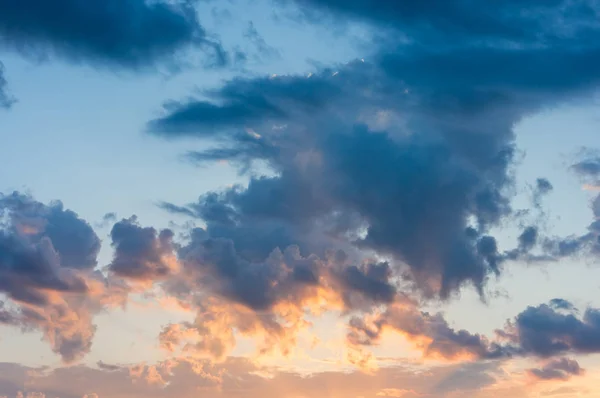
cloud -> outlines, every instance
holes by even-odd
[[[5,77],[5,70],[4,66],[2,62],[0,62],[0,108],[8,109],[14,104],[15,100],[12,96],[8,91],[8,84]]]
[[[108,267],[115,275],[138,282],[150,282],[166,278],[171,274],[177,272],[178,262],[174,252],[175,248],[173,241],[174,233],[168,229],[157,232],[154,228],[148,227],[144,228],[139,225],[135,216],[129,219],[125,219],[114,224],[110,234],[114,251],[113,260]]]
[[[244,37],[256,48],[258,61],[267,60],[273,58],[279,58],[280,54],[279,50],[271,46],[266,42],[264,38],[258,31],[256,27],[252,21],[250,21],[244,33]]]
[[[106,278],[94,270],[97,264],[96,258],[100,248],[100,241],[90,226],[75,213],[64,208],[60,201],[45,205],[27,196],[16,192],[9,195],[0,195],[0,213],[3,217],[0,232],[0,290],[8,299],[8,305],[4,304],[2,317],[10,323],[28,330],[33,329],[42,331],[53,351],[60,355],[65,362],[74,362],[90,351],[95,328],[92,322],[92,316],[107,304],[117,302],[118,291],[110,289]]]
[[[577,361],[566,358],[560,358],[548,362],[541,368],[528,369],[528,373],[533,377],[540,380],[567,380],[571,377],[581,375],[585,372],[579,365]]]
[[[442,42],[449,46],[456,44],[470,45],[491,42],[504,42],[509,41],[527,43],[555,38],[556,34],[552,29],[561,27],[561,22],[574,24],[573,29],[585,29],[585,22],[592,23],[594,14],[593,5],[587,1],[567,2],[562,0],[542,1],[531,1],[526,4],[518,1],[507,1],[491,5],[475,5],[462,1],[443,2],[434,0],[416,3],[412,2],[395,2],[360,0],[347,1],[339,0],[294,0],[305,18],[318,22],[322,21],[324,15],[336,18],[365,21],[379,28],[392,28],[395,35],[400,34],[408,40],[419,40],[428,45],[434,43],[438,45]],[[290,0],[279,3],[289,4]]]
[[[592,153],[588,153],[585,157],[571,166],[572,170],[579,176],[584,179],[589,179],[593,182],[597,181],[600,176],[600,157],[594,156],[596,155]]]
[[[276,349],[287,356],[295,347],[298,334],[309,326],[308,314],[317,315],[327,311],[358,310],[380,303],[389,303],[396,300],[396,289],[391,280],[390,270],[386,263],[366,263],[352,266],[349,258],[340,252],[321,258],[313,254],[306,257],[302,256],[297,246],[290,246],[283,250],[275,249],[262,261],[249,260],[237,251],[232,239],[212,238],[203,230],[196,230],[192,235],[191,242],[179,250],[179,258],[183,267],[181,274],[165,282],[163,286],[167,293],[186,303],[197,311],[196,319],[192,322],[168,325],[160,335],[161,345],[169,351],[175,351],[181,348],[186,352],[223,360],[235,346],[237,333],[256,338],[259,342],[259,353],[268,353]]]
[[[117,221],[117,217],[116,213],[112,212],[110,212],[105,214],[102,218],[101,222],[96,223],[95,226],[98,228],[104,228],[116,222]]]
[[[536,307],[530,306],[509,323],[505,330],[498,331],[499,336],[509,342],[509,349],[522,355],[530,355],[547,358],[569,353],[588,354],[600,352],[600,310],[593,308],[586,309],[581,317],[573,305],[564,299],[553,300],[550,304],[543,304]]]
[[[176,53],[184,48],[197,48],[207,51],[217,65],[226,62],[225,52],[218,43],[210,39],[198,20],[193,2],[185,0],[172,2],[135,0],[120,1],[114,0],[82,5],[76,0],[62,0],[58,5],[39,0],[28,0],[19,2],[3,1],[0,5],[0,34],[3,47],[37,58],[48,58],[59,57],[75,63],[87,63],[93,66],[106,66],[134,69],[153,67],[164,62],[177,62]]]
[[[533,190],[533,203],[535,207],[541,210],[541,202],[542,198],[552,192],[554,188],[550,181],[545,178],[537,178],[535,186]]]
[[[524,231],[514,251],[501,252],[491,230],[506,224],[512,214],[511,201],[514,191],[514,125],[533,112],[593,93],[600,82],[600,73],[591,66],[600,60],[600,48],[587,39],[598,32],[578,28],[589,19],[582,15],[571,31],[556,35],[555,20],[539,19],[534,11],[557,18],[569,18],[558,11],[571,6],[561,1],[529,4],[524,15],[514,2],[494,6],[498,13],[460,2],[416,5],[384,3],[374,10],[364,2],[314,1],[301,3],[398,27],[402,26],[414,41],[383,40],[366,59],[319,69],[314,74],[233,79],[200,98],[172,102],[165,107],[165,114],[148,123],[150,133],[169,138],[188,136],[216,139],[216,147],[189,155],[198,162],[228,160],[245,172],[258,162],[271,170],[268,175],[250,178],[249,185],[209,194],[190,206],[167,204],[167,209],[207,221],[209,236],[231,238],[239,254],[261,260],[275,249],[298,244],[301,253],[322,255],[325,246],[372,254],[388,259],[391,268],[427,297],[449,298],[467,284],[473,286],[483,297],[487,280],[501,274],[504,261],[524,258],[546,260],[577,254],[587,245],[592,236],[544,241],[534,225]],[[551,190],[550,182],[539,178],[535,190],[537,201]],[[415,44],[434,35],[445,38],[427,45]],[[543,255],[534,256],[527,253],[540,242]],[[449,33],[469,40],[446,42]],[[512,40],[519,40],[519,45],[505,45]]]
[[[464,330],[455,330],[449,326],[442,314],[431,314],[419,311],[414,304],[389,306],[384,312],[361,318],[355,317],[350,321],[348,337],[349,343],[356,346],[368,346],[378,343],[385,329],[391,330],[402,334],[422,349],[425,357],[453,360],[466,359],[495,359],[508,356],[509,352],[504,350],[497,344],[492,343],[483,336],[476,334],[472,334]]]
[[[214,101],[173,101],[165,104],[166,115],[153,121],[149,124],[149,130],[153,133],[166,136],[205,135],[209,136],[219,134],[221,129],[234,129],[261,122],[265,118],[272,120],[286,120],[289,116],[290,108],[298,107],[300,111],[306,111],[315,110],[331,96],[338,92],[336,85],[326,79],[317,77],[310,79],[301,80],[293,76],[288,77],[284,76],[279,78],[267,77],[250,80],[241,77],[233,79],[217,90],[208,90],[203,93]]]

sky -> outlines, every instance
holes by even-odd
[[[278,398],[566,398],[599,396],[600,356],[600,162],[599,118],[600,4],[595,0],[408,1],[362,0],[56,0],[0,0],[0,283],[0,397],[39,398],[255,397]]]

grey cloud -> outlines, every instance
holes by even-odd
[[[175,257],[176,246],[173,241],[174,233],[168,229],[157,232],[153,227],[140,227],[135,216],[116,223],[113,227],[110,234],[114,251],[113,259],[108,268],[117,275],[129,279],[141,281],[149,281],[158,280],[166,277],[177,270],[177,261]]]
[[[472,334],[465,330],[456,330],[450,327],[442,314],[431,314],[419,311],[415,306],[401,306],[397,305],[388,307],[386,311],[372,319],[354,317],[350,323],[350,330],[348,334],[348,339],[351,344],[359,346],[376,344],[379,340],[384,329],[387,328],[402,333],[410,339],[426,338],[430,340],[423,346],[424,356],[441,357],[447,359],[456,359],[466,354],[477,359],[496,359],[509,356],[510,352],[499,345],[490,341],[483,336],[476,334]]]
[[[305,17],[316,22],[321,22],[324,15],[367,22],[380,29],[390,28],[394,30],[393,34],[403,36],[410,40],[419,41],[428,45],[434,44],[439,45],[443,43],[448,46],[466,44],[471,46],[489,42],[512,43],[529,43],[541,40],[550,41],[561,34],[568,35],[574,30],[584,30],[592,22],[596,14],[591,1],[577,1],[571,2],[562,0],[525,2],[519,1],[507,1],[483,5],[461,0],[447,1],[430,0],[417,3],[405,1],[389,2],[382,0],[373,1],[365,0],[294,0]],[[569,31],[563,27],[573,25]],[[281,0],[280,3],[288,4],[291,2]]]
[[[547,358],[567,353],[574,353],[587,354],[600,352],[600,310],[593,308],[587,308],[581,317],[573,305],[565,300],[560,299],[551,301],[550,305],[545,304],[535,307],[531,306],[517,316],[508,329],[497,333],[514,345],[512,349],[516,352],[527,355],[532,355]]]
[[[89,225],[70,210],[64,210],[60,201],[48,206],[35,201],[31,198],[15,192],[10,195],[0,196],[0,210],[8,216],[8,224],[0,233],[0,271],[3,275],[0,289],[16,300],[39,305],[47,304],[44,289],[62,292],[85,292],[87,288],[85,282],[73,271],[92,268],[96,265],[96,257],[100,247],[100,241]]]
[[[594,91],[600,81],[600,74],[593,66],[600,58],[600,50],[577,30],[570,38],[553,37],[549,42],[507,46],[488,40],[476,46],[441,46],[393,45],[380,49],[368,62],[357,61],[318,71],[311,76],[234,79],[202,99],[172,105],[164,116],[149,123],[151,132],[168,137],[187,135],[218,138],[221,146],[191,155],[200,161],[236,160],[244,171],[256,160],[264,160],[276,175],[252,178],[247,188],[235,188],[215,197],[234,219],[237,229],[268,222],[290,232],[291,242],[255,241],[264,256],[280,244],[296,244],[308,252],[307,236],[316,230],[357,248],[394,258],[394,266],[409,270],[405,275],[426,295],[446,298],[466,284],[474,285],[482,295],[488,277],[500,274],[504,260],[522,258],[539,240],[534,229],[526,229],[515,252],[499,253],[495,238],[487,233],[510,215],[513,181],[514,125],[532,112]],[[557,258],[578,253],[592,237],[543,241],[544,258]],[[548,193],[552,184],[540,178],[535,188],[538,196]],[[426,18],[437,14],[428,7],[414,7]],[[533,29],[529,22],[515,18],[524,30]],[[452,4],[455,12],[479,11]],[[202,218],[201,209],[194,206],[186,208]],[[411,5],[389,5],[395,11]],[[237,133],[247,127],[249,134]]]
[[[0,208],[4,211],[8,211],[14,229],[21,229],[34,242],[38,243],[45,236],[52,240],[52,245],[59,255],[61,264],[66,267],[76,269],[91,269],[97,266],[96,258],[100,248],[100,240],[88,223],[78,217],[76,213],[63,207],[62,203],[58,201],[46,206],[33,200],[29,197],[16,193],[0,196]]]
[[[53,349],[66,362],[76,361],[90,351],[95,328],[92,322],[92,315],[104,307],[103,303],[110,295],[106,279],[94,270],[97,264],[96,257],[100,248],[100,241],[90,226],[75,213],[63,207],[62,203],[56,201],[47,206],[30,197],[16,192],[9,195],[0,195],[0,209],[4,222],[0,231],[0,292],[8,296],[10,312],[3,311],[3,316],[8,316],[10,323],[25,330],[40,330]]]
[[[528,373],[534,377],[541,380],[567,380],[571,377],[581,375],[585,372],[579,365],[577,361],[566,358],[558,358],[560,359],[553,360],[547,363],[541,368],[528,369]]]
[[[263,262],[255,263],[244,259],[237,254],[232,241],[218,238],[192,242],[181,250],[181,257],[184,264],[191,270],[191,275],[195,275],[205,288],[210,287],[213,291],[234,301],[259,311],[268,310],[281,301],[301,302],[303,297],[314,287],[318,284],[319,273],[319,259],[315,257],[302,258],[297,248],[289,247],[283,252],[276,250]]]

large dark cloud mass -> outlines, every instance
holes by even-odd
[[[217,57],[216,62],[224,63],[224,53],[219,44],[210,40],[199,22],[192,2],[185,0],[172,2],[137,0],[115,0],[84,2],[77,0],[63,0],[51,2],[40,0],[25,0],[21,1],[3,0],[0,3],[0,45],[5,48],[17,51],[33,57],[52,57],[57,56],[75,62],[84,62],[96,66],[104,64],[135,69],[147,67],[166,60],[174,60],[173,56],[176,51],[186,47],[196,47],[208,49]]]
[[[163,114],[148,123],[148,131],[164,138],[194,137],[216,143],[207,150],[187,153],[197,163],[228,161],[249,177],[249,183],[203,194],[192,204],[160,203],[163,210],[201,222],[179,241],[172,231],[141,226],[135,217],[116,222],[109,233],[114,254],[109,264],[96,263],[101,241],[87,223],[57,202],[47,206],[19,193],[0,197],[0,207],[7,214],[0,236],[0,291],[7,299],[0,309],[0,322],[42,330],[53,349],[69,362],[89,351],[94,330],[92,316],[118,297],[122,298],[140,286],[162,292],[196,314],[194,320],[165,325],[159,337],[162,348],[226,360],[240,335],[257,337],[260,354],[276,350],[289,354],[310,316],[333,310],[349,319],[347,342],[357,352],[378,343],[387,329],[403,334],[431,358],[491,360],[517,355],[550,359],[549,363],[529,372],[539,379],[564,378],[581,372],[577,364],[554,357],[600,352],[600,314],[592,307],[580,315],[571,303],[561,300],[526,309],[493,339],[453,327],[442,315],[422,311],[423,300],[448,300],[469,285],[485,299],[488,279],[501,275],[507,260],[545,261],[581,253],[586,248],[598,254],[600,198],[592,204],[596,219],[582,236],[549,239],[535,223],[524,226],[511,248],[500,247],[495,232],[518,217],[512,207],[517,147],[513,129],[522,119],[538,111],[593,94],[600,83],[600,30],[591,1],[578,0],[473,2],[468,0],[384,1],[295,0],[302,11],[318,11],[361,20],[383,32],[365,58],[317,70],[309,75],[234,78],[196,98],[167,103]],[[0,0],[0,45],[29,54],[63,57],[72,61],[137,69],[172,60],[183,47],[209,48],[222,64],[223,50],[208,39],[196,17],[192,1],[171,2],[132,0],[93,2],[61,1],[57,3]],[[589,157],[573,166],[573,170],[590,184],[598,185],[598,158]],[[548,179],[535,180],[532,203],[543,216],[541,198],[553,189]],[[102,224],[116,221],[113,213]]]
[[[530,3],[522,13],[522,3],[503,2],[490,8],[461,1],[416,3],[382,1],[377,8],[366,2],[308,1],[301,4],[327,8],[408,29],[415,38],[430,37],[433,31],[458,33],[472,40],[452,45],[436,42],[429,46],[387,40],[367,61],[356,61],[307,76],[287,76],[229,80],[221,89],[206,92],[206,99],[169,103],[165,115],[149,123],[150,132],[169,137],[190,136],[217,138],[221,143],[218,147],[189,155],[196,161],[230,160],[246,171],[257,159],[267,163],[275,175],[252,178],[247,188],[234,188],[188,207],[164,205],[172,210],[201,218],[212,224],[228,225],[229,231],[221,227],[219,237],[227,237],[246,250],[259,247],[263,257],[275,248],[297,243],[303,252],[315,250],[310,238],[317,231],[334,241],[344,241],[361,250],[377,253],[407,267],[406,276],[425,294],[446,297],[468,282],[482,293],[488,276],[500,273],[503,260],[522,257],[539,242],[535,226],[523,232],[516,251],[500,253],[490,229],[501,224],[511,214],[512,168],[515,150],[513,126],[530,113],[594,91],[600,81],[596,65],[600,59],[600,49],[590,37],[600,32],[586,17],[577,18],[571,3]],[[581,250],[590,238],[570,243],[566,241],[549,241],[542,249],[550,254],[539,259],[566,256]],[[571,30],[550,29],[560,18],[577,19]],[[255,236],[273,238],[243,240],[238,233],[251,227]],[[552,189],[547,180],[539,180],[537,198]],[[209,212],[219,207],[219,221]]]
[[[260,320],[235,319],[238,329],[281,330],[281,306],[304,310],[311,299],[333,291],[341,309],[357,313],[350,325],[349,343],[357,347],[376,343],[384,329],[395,330],[420,343],[428,355],[455,358],[465,356],[486,359],[518,355],[552,356],[570,352],[587,352],[588,334],[594,330],[594,312],[590,309],[582,319],[560,313],[556,307],[529,308],[515,320],[515,332],[504,331],[511,344],[502,344],[449,326],[442,316],[419,311],[418,304],[399,292],[416,289],[421,297],[446,299],[470,284],[484,297],[487,279],[500,273],[508,260],[549,261],[577,254],[591,247],[599,234],[594,222],[585,235],[565,238],[547,238],[536,224],[524,226],[513,248],[501,248],[492,232],[513,220],[514,170],[517,151],[513,127],[524,118],[536,112],[593,94],[600,83],[598,38],[600,31],[592,1],[503,1],[492,4],[467,1],[378,1],[296,0],[295,5],[317,22],[325,14],[367,22],[381,33],[365,58],[317,70],[307,75],[236,78],[195,98],[167,103],[163,114],[148,123],[149,132],[166,138],[195,137],[218,143],[210,149],[187,154],[195,162],[229,161],[243,172],[269,169],[267,173],[252,172],[248,184],[202,195],[197,202],[184,206],[164,202],[161,207],[173,213],[202,220],[206,227],[193,233],[192,242],[179,253],[186,271],[198,275],[193,283],[170,285],[171,291],[183,298],[206,292],[249,311]],[[215,315],[200,317],[192,324],[172,325],[163,332],[164,341],[180,343],[191,335],[201,336],[201,350],[230,345],[232,333],[215,343],[207,330],[228,330]],[[543,352],[544,329],[530,331],[539,323],[531,322],[530,313],[538,311],[577,327],[586,339],[565,338],[565,345]],[[541,198],[552,190],[552,184],[542,177],[534,182],[532,202],[543,218]],[[592,161],[573,168],[580,173],[594,171]],[[557,343],[560,334],[549,334],[547,341]]]

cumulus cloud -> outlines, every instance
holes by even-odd
[[[168,325],[163,330],[160,337],[162,347],[170,351],[181,349],[221,360],[234,349],[237,333],[258,338],[260,353],[267,353],[277,349],[285,355],[295,348],[298,333],[310,325],[307,314],[319,314],[325,311],[352,311],[370,307],[378,303],[384,304],[394,302],[398,298],[395,285],[391,282],[391,270],[387,264],[367,262],[357,265],[348,263],[349,259],[342,252],[332,253],[327,257],[321,258],[313,254],[307,257],[302,256],[297,246],[289,246],[283,251],[275,249],[262,261],[250,261],[239,253],[230,239],[208,237],[205,230],[195,230],[190,243],[178,250],[183,269],[180,275],[165,282],[163,286],[167,292],[196,309],[198,315],[194,321]]]
[[[402,26],[409,40],[384,40],[368,58],[320,69],[308,76],[237,77],[197,98],[165,103],[164,114],[149,122],[148,132],[164,137],[195,137],[215,141],[217,146],[187,155],[198,163],[229,160],[244,174],[259,163],[269,168],[264,175],[251,174],[247,185],[206,193],[190,204],[161,203],[162,209],[202,221],[203,227],[190,230],[187,242],[177,243],[172,231],[141,226],[135,217],[114,223],[110,236],[114,257],[103,271],[130,284],[156,282],[165,293],[196,312],[194,320],[166,325],[158,338],[165,350],[227,361],[239,335],[256,337],[261,354],[276,350],[286,354],[295,347],[300,331],[310,325],[309,316],[332,310],[350,318],[347,342],[358,351],[378,343],[386,330],[399,332],[421,348],[427,358],[491,360],[516,355],[550,358],[562,354],[597,352],[597,311],[589,308],[581,317],[570,303],[559,300],[537,307],[529,307],[499,334],[499,341],[452,327],[441,314],[422,312],[419,299],[448,299],[470,285],[484,298],[488,279],[502,274],[505,261],[534,257],[530,252],[540,247],[542,260],[574,255],[597,239],[599,228],[595,221],[587,235],[544,240],[536,224],[524,227],[513,249],[501,250],[493,233],[513,216],[515,124],[532,113],[593,92],[600,82],[597,28],[583,15],[567,30],[576,15],[570,12],[573,2],[507,2],[487,8],[462,2],[381,2],[377,8],[364,1],[298,0],[300,6],[327,10],[396,29]],[[8,217],[0,238],[0,288],[10,299],[0,310],[1,323],[19,323],[43,330],[54,350],[70,362],[89,351],[94,330],[92,315],[106,304],[109,285],[104,275],[95,272],[100,241],[88,224],[59,204],[44,205],[18,194],[0,198]],[[59,18],[49,19],[55,9],[34,1],[1,6],[0,31],[12,32],[1,39],[21,51],[136,69],[155,65],[185,46],[209,47],[221,56],[220,46],[209,41],[198,23],[191,2],[120,2],[111,13],[107,4],[78,7],[66,0]],[[124,372],[138,381],[169,389],[173,368],[142,365],[121,369],[98,364],[99,370],[117,377]],[[549,180],[539,178],[533,191],[535,205],[553,189]],[[593,161],[573,166],[580,175],[594,175]],[[541,374],[567,370],[557,361],[537,370]],[[32,24],[43,10],[49,15]]]
[[[581,316],[578,310],[568,301],[562,299],[552,300],[549,304],[528,307],[511,321],[504,330],[497,331],[500,337],[509,343],[509,347],[513,352],[525,355],[530,355],[547,358],[569,353],[588,354],[600,352],[600,310],[593,308],[587,308]]]
[[[597,181],[600,176],[600,156],[592,152],[587,151],[583,158],[571,166],[573,171],[579,176],[593,183]]]
[[[167,138],[196,137],[217,144],[206,150],[187,154],[199,164],[227,160],[244,173],[266,165],[268,173],[249,173],[249,184],[204,194],[192,204],[161,203],[164,210],[200,220],[206,227],[191,232],[191,243],[178,251],[188,280],[165,284],[170,294],[193,303],[199,315],[194,322],[170,326],[162,333],[165,347],[180,347],[220,356],[232,348],[236,329],[266,336],[266,341],[278,341],[282,329],[289,337],[318,299],[327,298],[327,308],[351,315],[349,343],[358,348],[377,343],[384,330],[395,330],[416,342],[428,357],[492,359],[515,355],[542,355],[517,341],[507,345],[449,326],[442,316],[424,313],[410,296],[446,300],[470,285],[484,298],[489,278],[501,275],[506,261],[549,261],[583,253],[597,238],[597,225],[581,236],[550,238],[542,236],[538,224],[524,226],[513,248],[500,249],[494,233],[513,219],[514,172],[516,147],[513,127],[524,118],[540,110],[592,94],[600,83],[600,72],[592,66],[600,60],[600,48],[593,39],[600,31],[589,15],[574,12],[587,1],[509,2],[483,6],[460,1],[412,3],[321,0],[295,1],[303,11],[320,10],[396,31],[373,45],[374,50],[362,59],[320,68],[308,75],[237,77],[199,97],[165,103],[164,113],[148,123],[148,132]],[[533,189],[533,204],[543,213],[541,199],[554,189],[548,179],[538,178]],[[563,351],[579,351],[574,346]]]
[[[527,115],[578,96],[591,94],[600,82],[600,73],[590,66],[600,58],[600,50],[577,28],[558,36],[536,11],[548,12],[558,19],[567,3],[556,1],[552,7],[540,2],[528,5],[525,15],[515,4],[496,5],[499,14],[457,2],[417,5],[382,3],[374,8],[360,2],[312,1],[303,3],[366,18],[380,24],[391,18],[419,41],[441,31],[444,40],[425,47],[412,42],[384,41],[369,58],[318,70],[309,76],[297,75],[231,79],[220,88],[206,92],[204,98],[168,103],[164,115],[148,123],[151,133],[171,137],[191,136],[217,139],[218,147],[189,155],[198,162],[229,160],[247,171],[256,160],[267,164],[273,173],[269,176],[253,177],[247,185],[206,196],[191,206],[164,204],[165,209],[204,219],[221,236],[233,239],[240,252],[259,250],[264,259],[274,248],[297,244],[302,252],[321,254],[315,242],[335,245],[343,244],[390,259],[390,264],[426,296],[446,298],[470,283],[483,295],[488,278],[501,273],[504,260],[522,258],[540,241],[534,226],[522,232],[517,250],[501,254],[491,230],[505,222],[512,211],[514,139],[513,126]],[[548,242],[538,260],[577,254],[585,242]],[[458,16],[480,23],[483,16],[492,19],[479,28],[498,27],[490,37],[476,34],[475,26]],[[553,188],[548,180],[539,178],[534,191],[536,203]],[[448,33],[466,35],[470,40],[450,46],[446,41]],[[233,229],[253,229],[255,239],[237,236]],[[512,36],[508,27],[520,29],[522,34]],[[504,45],[515,39],[520,45]]]
[[[25,329],[36,329],[41,331],[53,350],[67,362],[75,361],[90,351],[95,329],[91,317],[106,304],[118,300],[117,296],[110,297],[111,289],[106,279],[94,270],[97,264],[97,255],[100,248],[100,240],[89,225],[75,213],[63,207],[62,203],[56,202],[46,205],[36,201],[31,197],[16,193],[0,196],[0,212],[2,219],[0,234],[0,292],[7,297],[9,305],[2,308],[4,323],[18,324]]]
[[[140,227],[135,216],[115,223],[110,234],[114,251],[114,256],[109,268],[114,274],[129,279],[137,281],[153,281],[162,279],[177,271],[178,263],[174,252],[175,248],[173,241],[174,233],[168,229],[157,232],[153,227]]]

